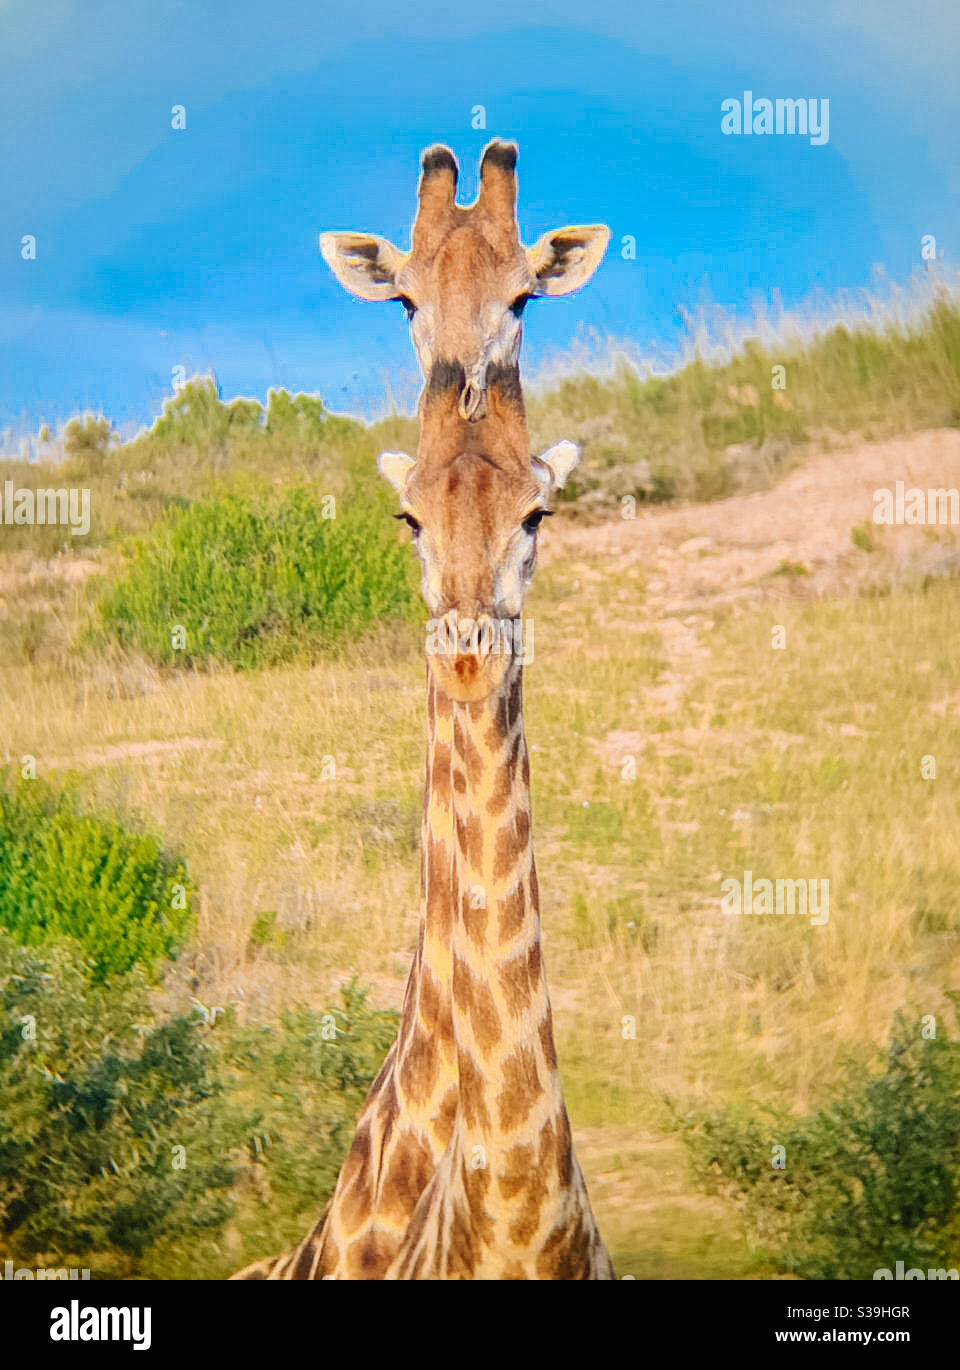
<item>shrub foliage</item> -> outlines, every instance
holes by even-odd
[[[103,624],[111,635],[162,664],[204,666],[220,661],[243,668],[323,651],[356,637],[383,619],[412,618],[417,601],[410,557],[380,500],[356,498],[329,504],[305,486],[282,493],[262,488],[198,500],[187,509],[170,513],[129,549],[125,568],[104,590],[100,606]],[[183,646],[175,632],[183,628]]]
[[[95,1277],[220,1278],[257,1256],[295,1241],[320,1210],[333,1186],[352,1134],[356,1115],[396,1029],[396,1014],[369,1009],[356,985],[345,986],[342,1007],[326,1012],[291,1010],[279,1026],[240,1026],[230,1006],[223,1014],[163,1014],[151,1000],[145,976],[137,970],[93,984],[86,965],[65,945],[25,949],[0,930],[0,1234],[5,1255],[26,1265],[84,1263]]]
[[[872,1073],[851,1065],[844,1093],[830,1106],[805,1119],[763,1117],[753,1111],[731,1110],[686,1122],[695,1168],[705,1186],[725,1189],[740,1199],[760,1239],[773,1247],[784,1268],[811,1279],[872,1279],[875,1269],[893,1269],[898,1261],[923,1270],[956,1266],[960,1257],[960,1041],[944,1036],[942,1022],[934,1039],[923,1037],[918,1022],[901,1015],[895,1020],[882,1072]],[[773,1147],[783,1147],[783,1169],[772,1165]]]
[[[22,945],[35,946],[53,939],[70,938],[78,942],[92,978],[98,982],[139,964],[150,974],[160,959],[175,953],[190,923],[189,892],[183,863],[163,849],[153,834],[129,831],[113,818],[88,812],[74,783],[58,791],[41,779],[12,781],[0,782],[0,924]]]

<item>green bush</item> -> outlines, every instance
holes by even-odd
[[[149,431],[158,442],[176,446],[187,446],[202,451],[225,443],[232,437],[242,436],[259,430],[263,423],[263,410],[258,401],[239,398],[228,404],[221,402],[215,381],[209,376],[194,377],[163,403],[163,412]]]
[[[343,1006],[326,1013],[292,1009],[278,1026],[239,1026],[229,1005],[224,1013],[164,1016],[151,1003],[145,978],[138,970],[96,985],[67,946],[24,949],[0,931],[0,1234],[4,1254],[24,1265],[83,1264],[96,1276],[155,1278],[222,1278],[250,1260],[285,1248],[303,1236],[331,1191],[353,1133],[357,1113],[396,1030],[396,1014],[370,1009],[354,984],[343,989]]]
[[[174,954],[190,922],[189,896],[184,865],[162,849],[153,834],[128,831],[113,818],[86,812],[74,783],[58,791],[40,779],[13,781],[9,775],[0,785],[0,924],[22,945],[35,946],[53,939],[70,938],[79,943],[93,979],[99,981],[140,964],[149,975],[160,958]]]
[[[216,1103],[222,1091],[199,1020],[180,1016],[158,1021],[149,1004],[145,980],[140,972],[115,977],[108,985],[90,984],[86,968],[63,947],[45,948],[41,956],[0,932],[0,1226],[5,1252],[23,1261],[42,1263],[45,1254],[85,1259],[95,1274],[135,1274],[145,1249],[167,1235],[189,1232],[195,1236],[222,1225],[231,1212],[226,1191],[233,1177],[228,1154],[243,1133],[241,1124]]]
[[[104,417],[87,413],[82,417],[76,416],[65,425],[63,436],[63,445],[66,456],[82,470],[95,470],[103,466],[114,434],[110,421]]]
[[[343,499],[332,505],[303,486],[281,494],[265,487],[199,500],[184,511],[171,512],[129,550],[124,570],[103,588],[100,607],[104,630],[124,644],[140,650],[159,663],[201,667],[218,661],[243,668],[315,654],[355,638],[383,619],[413,618],[418,602],[409,550],[402,545],[384,503],[371,497]],[[177,627],[184,629],[185,644],[179,648],[174,635]]]
[[[759,1239],[774,1249],[783,1268],[812,1279],[872,1279],[874,1271],[904,1261],[907,1267],[948,1268],[960,1262],[960,1043],[941,1034],[925,1040],[917,1022],[896,1018],[882,1073],[873,1074],[851,1064],[845,1091],[835,1103],[808,1118],[765,1118],[750,1110],[729,1109],[712,1116],[684,1120],[696,1172],[705,1186],[722,1188],[740,1199]],[[773,1168],[772,1147],[785,1147],[784,1169]]]

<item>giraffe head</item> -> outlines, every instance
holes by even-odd
[[[520,612],[536,563],[538,529],[549,508],[552,492],[563,484],[579,455],[574,443],[563,442],[524,465],[499,465],[479,449],[461,451],[448,464],[431,463],[399,452],[380,454],[379,469],[401,497],[401,518],[410,526],[420,563],[422,593],[433,618],[428,643],[433,671],[442,689],[454,700],[471,701],[485,697],[500,685],[510,663],[522,649]]]
[[[410,319],[412,339],[426,382],[421,401],[421,438],[416,461],[403,453],[383,453],[379,468],[397,492],[421,562],[423,595],[435,620],[445,620],[445,634],[435,637],[431,666],[440,687],[453,699],[467,702],[484,698],[501,685],[516,654],[518,619],[535,564],[538,526],[578,458],[572,443],[561,443],[536,460],[530,454],[518,370],[522,308],[532,297],[568,294],[586,282],[597,268],[610,235],[603,225],[572,226],[548,232],[531,248],[521,246],[516,219],[516,147],[493,141],[482,155],[478,201],[467,209],[456,204],[457,164],[449,149],[437,146],[425,152],[411,250],[405,253],[375,234],[322,233],[320,250],[346,289],[366,300],[400,300]]]
[[[423,156],[418,209],[408,253],[376,234],[330,231],[320,235],[321,253],[344,288],[365,300],[401,302],[408,314],[413,344],[428,387],[446,386],[452,376],[459,384],[458,408],[463,419],[476,422],[484,417],[489,377],[517,367],[521,337],[521,317],[525,304],[534,297],[567,295],[593,275],[606,249],[610,231],[603,225],[568,226],[546,233],[529,249],[521,245],[516,218],[516,146],[493,140],[482,153],[479,197],[471,207],[456,204],[458,169],[453,153],[443,145],[430,148]]]

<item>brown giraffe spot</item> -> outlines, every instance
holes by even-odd
[[[460,719],[456,718],[454,722],[454,730],[453,737],[455,750],[458,757],[463,762],[470,785],[476,786],[483,775],[484,765],[481,755],[475,743],[461,723]]]
[[[524,950],[511,960],[499,966],[498,975],[501,990],[509,1012],[516,1017],[520,1016],[529,1003],[531,994],[531,980],[529,966],[529,953]]]
[[[509,764],[504,764],[499,767],[493,789],[486,806],[488,814],[496,816],[502,813],[506,808],[511,799],[513,783],[513,772]]]
[[[537,1172],[543,1176],[549,1176],[555,1172],[560,1182],[560,1189],[568,1189],[572,1176],[572,1156],[569,1123],[563,1107],[555,1121],[548,1121],[542,1129],[537,1164]]]
[[[488,919],[488,911],[485,900],[485,893],[479,888],[462,894],[461,909],[462,923],[467,934],[476,946],[482,946],[484,942]]]
[[[400,1262],[401,1274],[403,1263],[408,1265],[424,1233],[431,1210],[431,1200],[436,1191],[436,1171],[434,1177],[421,1196],[413,1212],[402,1238],[402,1246],[403,1254]]]
[[[522,848],[526,847],[529,841],[530,833],[530,820],[529,813],[525,810],[519,809],[515,815],[514,819],[514,823],[516,831],[516,838],[518,846]]]
[[[487,709],[487,700],[479,700],[477,701],[468,701],[465,705],[466,712],[472,722],[476,723],[482,720]]]
[[[534,1149],[530,1143],[519,1143],[510,1148],[504,1155],[504,1168],[498,1176],[498,1186],[503,1199],[511,1200],[526,1187],[534,1165]]]
[[[429,966],[425,964],[421,969],[419,987],[419,1007],[421,1020],[425,1028],[429,1031],[435,1033],[439,1026],[441,1007],[441,989]]]
[[[465,795],[467,788],[466,778],[462,770],[454,767],[453,774],[453,784],[454,788],[459,795]]]
[[[539,909],[539,887],[535,864],[531,857],[530,874],[529,880],[530,886],[530,898],[531,906],[535,911]]]
[[[542,977],[542,952],[539,940],[535,940],[531,945],[528,952],[528,968],[531,990],[535,991],[540,985]]]
[[[518,826],[517,822],[519,815],[515,815],[512,821],[505,824],[497,834],[494,856],[494,878],[499,881],[505,877],[513,868],[525,845],[518,840]]]
[[[569,1119],[565,1108],[562,1104],[557,1119],[556,1146],[557,1170],[560,1186],[565,1189],[571,1184],[573,1173],[573,1162],[572,1139]]]
[[[540,1202],[529,1203],[525,1210],[509,1224],[507,1234],[510,1242],[515,1246],[527,1247],[536,1234],[539,1226],[539,1216]],[[544,1186],[544,1195],[547,1187]]]
[[[452,712],[452,702],[449,696],[447,695],[434,683],[435,707],[437,717],[445,719],[450,719]]]
[[[526,1245],[531,1241],[539,1226],[540,1209],[550,1189],[542,1171],[543,1140],[541,1138],[541,1160],[535,1160],[533,1147],[530,1143],[517,1144],[506,1153],[505,1168],[498,1177],[498,1187],[503,1198],[511,1203],[512,1219],[508,1229],[509,1240],[515,1245]]]
[[[406,1132],[397,1139],[390,1158],[389,1167],[381,1189],[380,1209],[386,1216],[402,1219],[412,1212],[431,1177],[434,1168],[432,1155],[423,1141],[412,1132]]]
[[[505,735],[502,729],[498,714],[486,729],[484,740],[488,749],[492,753],[496,753],[503,744]]]
[[[469,865],[475,870],[479,870],[482,864],[483,848],[483,829],[479,819],[475,814],[470,814],[464,819],[458,815],[456,821],[457,842]]]
[[[433,1122],[435,1136],[441,1150],[445,1150],[452,1136],[459,1099],[459,1093],[456,1085],[451,1085],[442,1099],[439,1111]]]
[[[522,782],[525,787],[529,789],[530,779],[530,769],[529,756],[525,748],[522,757],[521,770]]]
[[[499,934],[501,943],[505,943],[513,939],[522,928],[526,914],[526,905],[524,884],[521,879],[512,892],[499,899]]]
[[[551,1232],[537,1258],[537,1275],[544,1280],[581,1280],[588,1277],[590,1266],[590,1244],[589,1235],[585,1234],[582,1212],[578,1212],[574,1218],[564,1220]]]
[[[488,1244],[492,1242],[494,1237],[494,1221],[487,1209],[485,1202],[490,1183],[490,1176],[486,1168],[475,1168],[463,1162],[461,1169],[461,1177],[468,1206],[470,1211],[475,1243]]]
[[[444,808],[448,808],[450,803],[451,769],[452,754],[449,744],[439,742],[435,742],[430,781],[433,793]]]
[[[494,720],[488,731],[488,739],[492,748],[502,742],[519,716],[522,704],[522,674],[518,669],[507,687],[501,691],[497,699]]]
[[[483,1075],[467,1052],[462,1048],[458,1054],[459,1080],[459,1098],[464,1121],[468,1128],[485,1129],[489,1127],[490,1120],[487,1110]]]
[[[505,739],[509,731],[511,720],[509,692],[501,691],[496,703],[494,719],[488,732],[488,739],[496,738],[496,744],[491,741],[491,746],[498,745]]]
[[[545,1171],[551,1170],[556,1163],[558,1143],[560,1135],[552,1120],[548,1120],[543,1126],[540,1135],[537,1168],[541,1174]]]
[[[514,1261],[505,1266],[501,1274],[500,1279],[504,1281],[512,1281],[525,1280],[528,1278],[522,1266],[519,1261]]]
[[[353,1279],[379,1280],[383,1278],[397,1251],[398,1242],[396,1238],[378,1229],[373,1229],[348,1248],[346,1265],[348,1275]]]
[[[475,1267],[474,1242],[467,1211],[462,1204],[454,1203],[449,1224],[445,1274],[447,1278],[472,1279]]]
[[[465,1193],[471,1209],[481,1209],[485,1207],[485,1200],[490,1184],[490,1175],[488,1169],[481,1167],[474,1167],[463,1161],[461,1168],[461,1175]]]
[[[498,1099],[500,1127],[505,1131],[512,1130],[526,1119],[535,1100],[542,1092],[535,1054],[530,1047],[521,1046],[503,1063],[502,1074],[504,1083]]]
[[[552,1012],[548,1003],[545,1016],[541,1022],[538,1029],[541,1046],[545,1061],[549,1069],[553,1070],[557,1069],[558,1061],[552,1028]]]
[[[463,1012],[468,1013],[473,1033],[482,1052],[485,1056],[500,1041],[501,1027],[493,996],[487,984],[473,975],[468,964],[455,955],[453,969],[453,1001]]]
[[[430,925],[432,934],[442,942],[446,942],[450,937],[453,918],[453,871],[452,862],[445,846],[431,837],[430,841],[429,876],[426,891],[425,916]]]
[[[399,1080],[402,1088],[414,1103],[424,1103],[429,1097],[435,1084],[439,1067],[437,1044],[428,1032],[418,1023],[404,1052],[399,1067]]]
[[[510,687],[509,704],[511,719],[511,724],[520,716],[522,709],[522,671],[518,669],[514,675]]]

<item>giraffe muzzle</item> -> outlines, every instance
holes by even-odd
[[[509,654],[503,651],[502,624],[491,615],[483,614],[473,617],[462,616],[454,609],[432,623],[432,629],[428,637],[427,653],[431,668],[439,685],[452,699],[467,702],[483,698],[498,686],[510,664]]]

